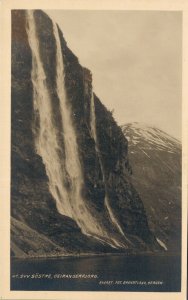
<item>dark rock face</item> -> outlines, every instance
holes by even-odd
[[[45,236],[32,229],[25,224],[13,218],[11,218],[11,247],[12,255],[16,257],[23,256],[21,257],[35,256],[39,256],[52,255],[56,256],[60,255],[65,254],[68,252],[62,248],[58,246]]]
[[[159,239],[164,242],[169,251],[174,252],[181,252],[181,147],[180,142],[162,131],[158,129],[147,126],[143,124],[135,123],[123,125],[122,129],[129,142],[129,157],[133,172],[132,181],[143,200],[147,215],[150,228]]]
[[[92,79],[90,71],[80,65],[77,58],[67,46],[61,31],[59,30],[60,39],[64,57],[65,79],[66,92],[71,106],[73,124],[76,129],[79,156],[84,178],[84,185],[82,193],[87,207],[96,218],[106,229],[109,235],[113,234],[119,239],[124,239],[123,244],[125,249],[161,249],[154,236],[149,229],[147,219],[142,201],[130,181],[130,168],[127,155],[127,141],[123,134],[121,129],[115,122],[111,114],[102,104],[98,98],[94,96],[98,145],[103,168],[101,166],[99,155],[96,151],[95,141],[91,133],[91,109]],[[13,10],[12,15],[12,130],[11,138],[12,150],[11,161],[12,165],[11,180],[11,213],[14,219],[26,226],[26,232],[34,230],[57,246],[58,251],[63,248],[62,253],[99,252],[119,251],[106,244],[105,240],[99,241],[92,237],[84,235],[74,220],[57,212],[55,200],[49,191],[47,174],[42,159],[36,152],[34,133],[39,125],[38,116],[34,113],[33,100],[33,87],[31,79],[32,59],[31,50],[29,46],[26,28],[26,12],[22,10]],[[40,47],[40,54],[46,76],[48,90],[52,100],[52,109],[54,125],[58,134],[58,140],[62,164],[65,159],[64,150],[63,127],[60,112],[60,104],[56,89],[56,67],[55,63],[56,47],[51,19],[41,11],[35,11],[34,15]],[[108,193],[109,203],[114,215],[126,238],[122,237],[117,228],[113,223],[105,206],[105,193]],[[11,226],[20,228],[17,223]],[[44,246],[43,252],[49,253]],[[14,240],[15,230],[13,230],[12,236]],[[23,240],[24,234],[19,233]]]

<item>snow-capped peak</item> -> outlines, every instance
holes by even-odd
[[[180,147],[180,142],[176,139],[163,131],[155,127],[150,126],[144,123],[135,122],[131,123],[128,123],[123,126],[122,125],[122,129],[128,141],[129,141],[134,145],[138,144],[142,144],[142,148],[145,145],[149,145],[156,146],[158,150],[168,150],[168,152],[173,152],[175,147],[176,149]]]

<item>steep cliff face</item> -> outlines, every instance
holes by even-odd
[[[143,203],[130,181],[130,168],[127,155],[127,141],[111,114],[102,104],[92,90],[92,77],[90,71],[80,65],[77,58],[67,46],[62,33],[57,26],[48,16],[41,11],[35,11],[13,10],[12,15],[12,146],[11,208],[12,216],[18,221],[42,235],[62,249],[62,253],[123,251],[127,249],[160,249],[159,245],[149,229]],[[14,229],[12,235],[14,237]]]
[[[149,225],[157,238],[164,243],[163,247],[165,247],[172,252],[180,252],[181,248],[181,145],[179,141],[159,129],[155,128],[139,123],[133,123],[122,126],[122,130],[129,141],[129,156],[133,174],[132,175],[132,179],[133,183],[143,200],[144,205],[147,214]]]

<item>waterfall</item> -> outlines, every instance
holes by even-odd
[[[94,217],[90,213],[88,208],[87,210],[82,194],[82,190],[84,183],[81,165],[80,163],[78,149],[76,134],[72,121],[71,108],[67,98],[64,79],[64,67],[63,56],[57,24],[53,23],[53,30],[56,43],[56,84],[57,94],[60,101],[60,105],[62,121],[64,133],[65,155],[65,165],[69,178],[69,185],[70,183],[69,192],[69,201],[71,202],[72,212],[73,219],[77,222],[83,233],[88,234],[93,233],[98,234],[103,236],[103,233],[100,227],[97,223]]]
[[[99,161],[101,168],[103,179],[103,181],[105,185],[105,205],[108,212],[110,218],[115,227],[116,227],[122,236],[126,239],[128,243],[132,243],[130,241],[125,235],[114,214],[110,205],[108,196],[107,192],[105,176],[105,171],[103,165],[102,158],[99,150],[98,143],[96,128],[96,122],[95,109],[94,96],[92,91],[91,98],[91,110],[90,114],[91,122],[90,120],[91,132],[92,136],[95,142],[95,148],[96,152],[98,155]],[[118,246],[122,246],[119,244],[118,242]]]
[[[32,54],[32,67],[31,76],[33,88],[34,115],[38,115],[39,121],[38,127],[35,131],[36,124],[34,124],[34,132],[36,152],[40,155],[44,163],[49,181],[49,189],[56,202],[57,208],[60,213],[74,219],[83,232],[88,235],[96,235],[104,238],[104,231],[89,211],[85,204],[81,194],[83,185],[83,177],[79,158],[76,134],[72,123],[71,114],[71,109],[68,104],[64,80],[64,67],[63,58],[59,35],[57,27],[53,22],[53,31],[56,43],[56,89],[59,100],[63,127],[65,154],[64,155],[65,164],[62,164],[62,158],[59,154],[61,150],[59,144],[57,131],[53,123],[52,100],[49,93],[45,73],[40,55],[40,50],[35,21],[33,11],[29,10],[27,13],[27,25],[26,27],[28,39]]]
[[[58,153],[58,140],[56,135],[56,131],[53,123],[51,101],[47,86],[46,77],[43,66],[40,56],[39,44],[37,35],[37,31],[34,18],[33,11],[29,10],[27,12],[27,24],[26,28],[28,37],[28,41],[31,49],[32,55],[32,67],[31,76],[33,87],[33,95],[34,115],[38,115],[39,119],[39,124],[37,130],[35,130],[35,124],[33,124],[35,137],[35,145],[37,154],[41,156],[46,169],[46,172],[49,179],[49,189],[56,202],[59,212],[72,218],[72,211],[70,202],[68,201],[69,197],[67,191],[64,187],[65,180],[64,176],[64,172],[62,172],[60,160]]]
[[[82,194],[82,190],[84,186],[84,179],[79,154],[76,132],[72,119],[72,109],[66,92],[63,52],[57,26],[53,21],[53,33],[55,40],[56,53],[55,57],[56,73],[56,91],[59,102],[62,127],[62,131],[58,132],[54,123],[54,119],[52,105],[53,98],[49,92],[47,82],[46,76],[40,52],[40,47],[34,15],[33,11],[27,10],[26,27],[29,45],[31,49],[32,59],[32,65],[31,78],[33,86],[34,119],[37,117],[38,123],[34,120],[33,125],[35,144],[37,154],[41,157],[48,177],[49,190],[56,202],[57,209],[62,215],[66,215],[74,220],[80,228],[83,233],[105,243],[109,244],[114,248],[125,247],[116,238],[110,235],[108,228],[104,225],[102,220],[97,219],[97,215],[94,209],[90,209]],[[92,132],[96,147],[96,152],[99,153],[97,140],[94,101],[92,94],[91,117],[91,122]],[[105,201],[111,220],[115,224],[106,195]],[[63,150],[59,139],[59,132],[63,136],[64,146]],[[103,177],[105,171],[102,169]]]

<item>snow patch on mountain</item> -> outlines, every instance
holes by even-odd
[[[168,250],[164,242],[163,242],[158,238],[156,238],[158,243],[162,246],[165,251],[167,251]]]
[[[152,148],[154,144],[156,145],[158,150],[164,151],[168,151],[169,153],[173,153],[177,151],[177,147],[178,148],[182,147],[180,141],[159,129],[139,122],[135,122],[131,123],[128,123],[123,126],[122,125],[122,129],[125,134],[127,139],[131,144],[140,146],[141,149],[144,149],[144,143],[147,142],[147,150],[150,144]]]

